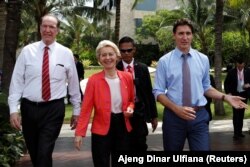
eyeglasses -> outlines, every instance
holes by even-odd
[[[119,50],[123,53],[127,53],[125,52],[131,53],[133,50],[133,48],[129,48],[131,49],[121,49]]]

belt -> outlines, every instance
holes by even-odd
[[[192,106],[192,108],[196,111],[198,111],[204,109],[205,106]]]
[[[22,98],[22,102],[29,103],[29,104],[39,106],[51,104],[59,101],[64,101],[64,98],[57,99],[49,101],[37,102],[31,101],[25,98]]]

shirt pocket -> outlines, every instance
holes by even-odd
[[[53,73],[52,78],[58,80],[65,80],[66,78],[66,67],[65,69],[64,65],[58,64],[60,65],[57,64],[54,69]]]

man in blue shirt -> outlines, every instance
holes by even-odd
[[[194,28],[191,21],[187,19],[178,19],[173,26],[173,36],[176,44],[176,48],[160,58],[157,67],[154,84],[153,92],[157,101],[158,101],[164,106],[163,125],[162,127],[163,131],[163,142],[165,151],[181,151],[184,146],[186,138],[188,139],[189,147],[190,151],[206,151],[210,149],[209,144],[209,135],[208,126],[209,116],[204,106],[206,105],[207,101],[204,95],[216,99],[224,100],[234,107],[239,108],[246,108],[247,106],[242,100],[245,99],[237,96],[226,95],[216,90],[210,85],[209,70],[210,66],[207,56],[190,47],[193,39]],[[183,64],[185,58],[189,67],[184,69]],[[188,79],[183,79],[188,75]],[[187,70],[189,73],[186,74]]]

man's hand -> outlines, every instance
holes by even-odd
[[[157,118],[153,118],[151,122],[152,127],[152,131],[153,133],[156,129],[158,125],[158,119]]]
[[[10,116],[10,123],[12,127],[18,130],[21,130],[21,118],[18,112],[14,112],[16,113],[12,113]]]
[[[243,85],[243,89],[247,89],[250,88],[250,84],[248,83],[247,83]]]
[[[174,113],[179,117],[185,120],[194,120],[196,117],[196,112],[192,107],[182,106],[178,106],[176,110],[174,110]]]
[[[248,107],[248,105],[241,100],[245,100],[245,98],[238,96],[236,96],[226,95],[224,99],[226,101],[233,107],[236,109],[247,109]]]
[[[82,136],[75,136],[74,143],[76,149],[80,151],[80,150],[82,143]]]
[[[77,115],[72,115],[70,124],[71,130],[74,130],[76,128],[79,116]]]

